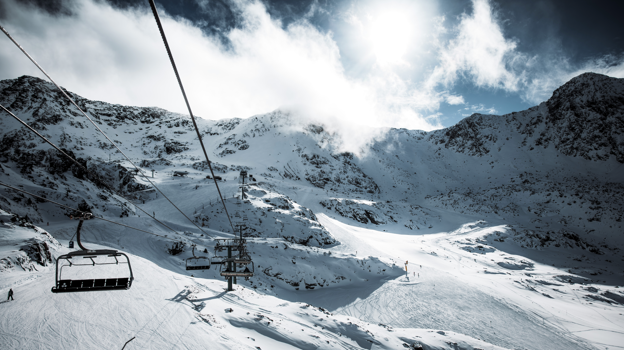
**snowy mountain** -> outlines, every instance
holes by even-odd
[[[230,237],[231,230],[189,118],[154,107],[130,107],[88,100],[69,92],[75,101],[139,168],[139,173],[51,84],[34,77],[0,81],[0,103],[80,162],[88,172],[65,158],[4,112],[0,121],[0,182],[77,209],[157,233],[160,237],[94,220],[85,223],[86,241],[127,252],[142,268],[133,287],[127,292],[99,292],[117,308],[132,302],[144,306],[160,323],[157,328],[137,305],[122,319],[100,320],[93,326],[106,329],[90,340],[79,334],[70,341],[73,347],[110,348],[137,336],[137,348],[184,347],[170,339],[188,338],[191,349],[215,339],[221,348],[401,348],[522,348],[541,349],[600,348],[624,343],[622,315],[624,275],[622,216],[624,205],[624,80],[589,73],[576,77],[555,91],[550,100],[530,109],[501,116],[475,114],[448,128],[431,132],[392,128],[357,152],[344,152],[340,146],[340,134],[280,111],[245,119],[197,120],[229,212],[235,221],[245,221],[250,252],[256,265],[256,275],[225,296],[218,271],[184,271],[184,259],[191,256],[190,245],[212,252],[216,238]],[[60,296],[48,292],[54,281],[54,262],[76,230],[76,222],[67,219],[73,212],[2,186],[0,193],[2,255],[0,259],[0,289],[36,290],[30,298],[43,308],[64,307],[79,299],[79,311],[93,308],[94,292]],[[52,319],[33,312],[27,316],[32,326],[18,330],[3,320],[1,340],[13,348],[40,347],[26,339],[25,332],[35,332],[53,348],[64,347],[55,330],[39,330]],[[242,199],[239,188],[239,171],[246,170],[255,179]],[[49,317],[77,327],[86,319],[64,314]],[[184,304],[188,307],[170,322],[158,309],[172,313]],[[162,197],[164,192],[195,224],[189,222]],[[185,247],[180,255],[167,254],[174,241]],[[175,232],[145,216],[152,213]],[[7,315],[17,313],[17,305],[8,303]],[[411,276],[402,278],[405,259]],[[174,172],[188,172],[187,176],[174,176]],[[226,306],[237,312],[223,313]]]

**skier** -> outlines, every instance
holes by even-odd
[[[7,302],[9,299],[14,300],[13,297],[13,291],[11,288],[8,293],[8,295]]]

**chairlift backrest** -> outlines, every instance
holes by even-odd
[[[80,218],[76,234],[78,246],[82,249],[58,257],[56,263],[55,286],[51,288],[53,293],[117,290],[125,290],[130,288],[134,279],[130,261],[127,255],[116,250],[89,250],[82,245],[81,238],[81,228],[84,220],[91,216],[87,215]],[[70,241],[70,248],[73,248],[73,241]]]

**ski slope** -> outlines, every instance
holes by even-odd
[[[400,327],[445,329],[466,334],[504,347],[535,349],[561,349],[602,347],[617,348],[624,347],[624,320],[621,307],[597,305],[579,298],[585,291],[582,286],[557,283],[552,277],[568,273],[553,266],[531,262],[525,257],[503,252],[492,247],[485,253],[472,253],[463,249],[457,239],[478,239],[491,232],[504,231],[504,226],[489,227],[484,222],[468,223],[455,231],[428,235],[410,236],[357,228],[343,224],[324,215],[319,215],[321,221],[343,245],[339,249],[392,258],[399,264],[409,260],[407,277],[386,283],[366,297],[337,308],[337,313]],[[530,269],[522,268],[523,263],[533,265]],[[519,266],[518,270],[501,266]],[[565,258],[559,257],[561,265],[565,264]]]
[[[126,349],[180,349],[213,348],[312,349],[319,348],[358,349],[397,349],[407,339],[420,344],[443,348],[454,342],[465,345],[462,349],[480,348],[573,349],[618,348],[624,338],[621,307],[602,307],[577,298],[582,292],[578,285],[554,284],[552,277],[566,273],[550,265],[534,264],[528,275],[525,269],[514,270],[501,267],[497,261],[530,263],[526,258],[492,249],[487,253],[472,253],[461,248],[456,239],[483,237],[485,233],[501,230],[501,226],[489,227],[483,222],[468,224],[453,232],[410,236],[376,231],[347,225],[320,213],[319,220],[342,244],[331,249],[335,255],[346,254],[356,257],[371,255],[392,260],[402,266],[408,260],[408,275],[379,277],[353,285],[295,293],[282,288],[259,293],[243,282],[234,292],[226,293],[226,282],[215,278],[191,277],[191,271],[184,271],[179,257],[164,259],[156,247],[160,241],[139,245],[137,241],[152,242],[126,229],[112,233],[100,224],[93,224],[87,231],[101,237],[126,237],[120,243],[133,246],[131,257],[135,280],[130,291],[52,294],[49,289],[54,285],[54,266],[41,267],[36,271],[2,273],[2,291],[12,286],[17,300],[1,304],[3,315],[0,325],[2,343],[13,349],[46,349],[119,348],[134,336]],[[67,241],[62,240],[57,254],[67,252]],[[59,226],[59,232],[71,232],[70,227]]]
[[[192,277],[190,273],[174,263],[161,262],[169,268],[164,268],[155,263],[162,260],[162,254],[150,253],[149,245],[136,245],[145,257],[130,254],[135,281],[128,291],[89,292],[53,294],[50,289],[54,284],[54,266],[50,265],[31,272],[13,271],[2,274],[2,291],[12,287],[15,292],[15,301],[1,303],[3,317],[0,321],[0,340],[8,349],[103,349],[120,348],[129,340],[126,349],[316,349],[396,349],[404,344],[427,344],[435,348],[443,348],[447,342],[460,344],[462,349],[501,349],[461,334],[422,329],[404,329],[369,323],[346,315],[335,315],[324,309],[305,303],[288,301],[256,291],[243,285],[237,286],[235,291],[226,293],[226,282],[212,278]],[[6,231],[18,232],[12,236],[16,243],[33,230],[16,227],[5,227]],[[92,225],[89,231],[105,237],[113,235],[101,227]],[[126,241],[146,239],[126,231],[114,233],[129,237]],[[67,253],[67,241],[61,240],[63,247],[58,246],[56,254]],[[104,249],[109,247],[90,244],[90,248]]]

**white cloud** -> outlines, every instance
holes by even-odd
[[[492,114],[496,114],[499,112],[493,107],[487,107],[483,104],[475,104],[463,108],[457,111],[460,112],[462,116],[466,117],[471,115],[475,113]]]
[[[608,55],[598,58],[591,59],[585,62],[579,67],[574,67],[564,55],[559,55],[547,62],[540,74],[535,74],[526,87],[522,94],[522,98],[526,101],[534,104],[538,104],[550,98],[554,90],[573,78],[581,74],[589,72],[597,73],[619,78],[624,78],[624,56],[616,57],[618,56]]]
[[[271,19],[264,5],[258,1],[237,0],[236,4],[244,21],[242,25],[225,34],[232,44],[227,51],[219,40],[205,35],[188,21],[171,17],[161,11],[161,18],[194,114],[211,119],[239,117],[244,118],[281,108],[333,125],[347,137],[354,134],[353,125],[414,127],[427,130],[442,127],[437,120],[427,119],[413,110],[411,102],[399,103],[391,98],[394,93],[409,94],[409,87],[394,76],[373,75],[361,80],[346,77],[340,59],[340,53],[331,33],[321,33],[304,19],[283,28],[280,22]],[[78,0],[71,16],[54,16],[12,0],[6,0],[7,14],[3,24],[60,85],[88,98],[129,105],[156,106],[186,114],[186,108],[152,15],[147,8],[123,10],[113,8],[104,2],[89,0]],[[0,54],[0,78],[5,79],[25,74],[41,76],[37,69],[6,39]]]
[[[378,2],[362,2],[362,8],[352,6],[339,16],[355,35],[344,47],[339,47],[333,33],[319,31],[304,17],[286,27],[268,14],[264,4],[257,0],[232,0],[235,14],[244,21],[232,31],[222,33],[231,43],[226,49],[219,39],[208,36],[192,23],[161,12],[162,21],[194,112],[198,116],[211,119],[245,117],[280,109],[326,124],[343,135],[345,147],[356,148],[375,136],[352,128],[359,124],[377,127],[399,127],[428,130],[441,128],[440,104],[475,106],[475,101],[468,101],[456,87],[458,82],[471,83],[478,87],[509,91],[534,104],[547,99],[555,88],[580,73],[592,71],[619,77],[624,77],[624,57],[602,57],[574,67],[563,54],[529,55],[519,51],[515,41],[506,37],[497,14],[487,0],[473,0],[472,12],[462,15],[456,28],[448,28],[443,18],[438,16],[434,5],[403,1],[400,6],[421,16],[414,46],[406,55],[410,65],[386,67],[368,63],[366,53],[354,39],[367,33],[366,27],[372,21],[364,15],[381,6]],[[15,0],[2,0],[5,14],[2,23],[9,31],[61,85],[88,98],[129,105],[156,106],[186,114],[186,108],[149,8],[120,10],[98,0],[72,0],[72,16],[54,16]],[[43,77],[8,39],[0,39],[0,80],[26,74]],[[355,61],[357,75],[344,73],[342,53],[351,49],[350,61],[361,52],[361,61]],[[205,0],[196,0],[214,18],[222,15]],[[472,112],[497,113],[493,107],[474,107]],[[324,10],[315,3],[308,14]]]
[[[430,85],[434,86],[441,84],[448,87],[453,85],[460,76],[468,76],[477,87],[500,88],[509,91],[517,91],[524,78],[522,68],[527,59],[526,55],[516,51],[516,42],[505,37],[488,0],[473,0],[473,12],[469,15],[464,13],[456,30],[458,35],[446,43],[441,45],[439,55],[439,63],[435,68],[430,78]]]
[[[463,96],[459,95],[450,95],[450,94],[446,96],[446,102],[451,105],[458,105],[465,104],[465,100],[464,100]]]
[[[447,41],[440,41],[438,62],[428,79],[426,85],[430,90],[436,90],[441,86],[451,90],[460,78],[466,78],[477,87],[491,88],[516,93],[527,103],[538,104],[549,98],[554,90],[572,78],[586,72],[594,72],[620,78],[624,77],[624,56],[619,57],[610,55],[589,60],[580,64],[572,64],[568,56],[561,51],[556,49],[559,45],[555,39],[550,46],[550,52],[543,51],[533,55],[518,50],[516,41],[505,36],[496,13],[488,0],[472,0],[473,10],[471,14],[463,14],[459,24],[455,30],[456,35]],[[497,113],[495,109],[491,108],[486,110],[474,110],[478,112]],[[453,105],[452,100],[447,98],[446,102]]]

